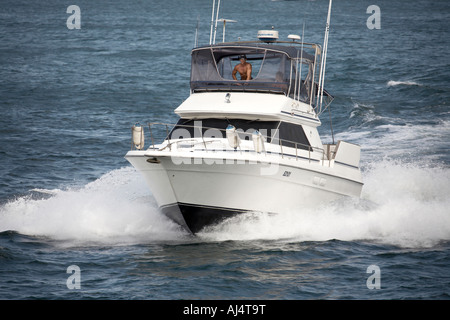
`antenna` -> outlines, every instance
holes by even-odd
[[[322,56],[320,72],[319,79],[319,88],[317,97],[317,101],[319,108],[319,114],[322,113],[322,109],[324,84],[325,73],[326,59],[327,52],[328,38],[330,22],[331,8],[332,4],[332,0],[330,0],[329,3],[329,7],[328,11],[326,27],[325,31],[324,42],[323,52]],[[319,101],[319,94],[320,96],[320,104]]]
[[[297,56],[295,62],[296,60],[296,66],[295,68],[296,74],[294,88],[294,100],[296,100],[297,94],[297,89],[298,73],[298,68],[299,58],[298,49],[297,51]]]
[[[291,34],[289,36],[288,34],[288,39],[294,40],[293,41],[294,43],[296,40],[300,40],[300,36],[299,35]]]
[[[212,43],[213,28],[214,22],[214,18],[215,4],[215,0],[213,0],[212,13],[211,22],[210,39],[210,46]]]
[[[213,44],[215,44],[216,35],[217,27],[218,18],[220,6],[220,0],[218,0],[218,3],[216,13],[215,24],[214,31]]]
[[[196,48],[198,45],[198,38],[199,22],[199,16],[197,16],[197,22],[195,34],[194,44],[194,48]]]
[[[300,65],[299,80],[298,97],[297,95],[298,100],[300,100],[301,92],[301,85],[302,77],[301,79],[302,71],[302,66],[303,54],[304,36],[305,22],[303,22],[302,36],[301,39],[302,43],[301,44],[301,50]]]
[[[223,23],[223,42],[225,42],[225,33],[226,23],[229,22],[237,22],[236,20],[226,19],[222,18],[217,21],[222,21]]]

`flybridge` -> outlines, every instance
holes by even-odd
[[[270,44],[257,41],[255,42],[243,42],[225,43],[192,49],[191,79],[190,84],[192,93],[225,91],[230,92],[260,92],[284,94],[296,100],[304,102],[314,108],[317,104],[319,66],[321,47],[315,44],[304,44],[277,41]],[[251,65],[251,78],[247,80],[233,79],[233,71],[240,62],[241,56],[245,56],[246,63]],[[333,97],[324,89],[325,103],[330,104]]]
[[[329,106],[334,98],[324,89],[325,69],[331,6],[330,0],[323,49],[319,44],[305,43],[302,36],[294,35],[287,36],[290,41],[280,41],[278,30],[259,30],[257,36],[260,41],[241,41],[216,44],[217,22],[224,21],[223,38],[225,42],[225,27],[226,21],[238,22],[234,20],[219,19],[220,1],[213,0],[213,5],[209,46],[197,47],[192,50],[191,76],[190,85],[192,93],[203,92],[231,91],[244,92],[260,92],[282,94],[295,100],[305,103],[319,115]],[[238,68],[245,69],[250,68],[250,77],[238,79],[234,76]],[[241,62],[242,57],[245,61]]]

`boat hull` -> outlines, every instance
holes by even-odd
[[[216,158],[181,156],[171,156],[158,154],[157,158],[148,153],[134,151],[127,154],[126,158],[142,174],[149,186],[162,212],[187,229],[194,233],[198,232],[206,226],[211,225],[240,213],[249,212],[267,212],[271,213],[300,212],[302,208],[313,207],[346,196],[354,196],[359,197],[362,187],[361,181],[338,176],[335,171],[339,169],[325,167],[316,163],[293,161],[286,160],[282,162],[266,161],[247,161],[236,158]]]
[[[194,234],[199,232],[207,226],[212,226],[221,222],[238,214],[244,213],[249,211],[230,208],[224,208],[207,206],[188,203],[178,203],[176,204],[164,206],[160,208],[163,213],[170,218],[178,223],[188,231]]]

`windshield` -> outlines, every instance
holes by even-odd
[[[314,67],[315,57],[312,55],[293,47],[287,47],[284,51],[264,47],[224,46],[206,47],[193,50],[192,54],[191,87],[192,92],[209,91],[254,91],[278,93],[297,98],[308,103],[314,103],[314,98],[316,94],[316,86],[312,86],[314,75]]]

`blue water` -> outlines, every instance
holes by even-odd
[[[232,219],[192,237],[162,215],[141,177],[123,158],[130,147],[131,125],[148,121],[177,122],[173,110],[189,95],[190,53],[194,43],[195,27],[199,18],[199,44],[208,44],[212,1],[76,1],[81,10],[81,29],[69,30],[66,25],[68,4],[57,1],[3,0],[0,18],[0,299],[428,299],[450,299],[450,118],[449,114],[450,86],[449,31],[450,1],[333,1],[325,87],[336,97],[330,108],[335,138],[361,144],[364,185],[361,199],[347,199],[302,212],[287,212],[282,215],[248,214]],[[323,42],[328,1],[222,0],[221,17],[239,21],[227,25],[227,40],[253,40],[258,30],[275,27],[283,38],[292,33],[301,34],[305,22],[305,42]],[[373,3],[381,9],[381,29],[368,30],[366,9]],[[69,289],[67,268],[73,265],[80,267],[80,288]],[[325,142],[331,142],[329,115],[327,111],[322,116],[321,134]],[[372,264],[379,268],[379,287],[370,290],[367,281],[373,273],[367,270]]]

